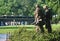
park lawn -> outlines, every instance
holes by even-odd
[[[2,34],[6,34],[10,32],[11,33],[12,33],[18,29],[0,29],[0,33]]]
[[[17,30],[21,27],[24,27],[28,29],[26,30],[34,30],[35,28],[35,26],[33,25],[18,25],[16,26],[0,26],[0,33],[7,33],[11,32],[12,33]],[[60,31],[60,24],[52,24],[52,30],[55,31],[53,30],[58,31],[56,30]]]
[[[0,26],[0,29],[16,29],[20,27],[25,27],[30,29],[31,27],[31,29],[35,27],[34,25],[16,25],[18,26],[14,25],[16,26]]]
[[[59,30],[60,32],[60,24],[52,24],[52,29],[55,30]]]
[[[34,27],[34,25],[16,25],[18,26],[14,25],[16,26],[0,26],[0,33],[7,33],[11,32],[12,33],[17,30],[21,27],[24,27],[28,29],[33,29]]]

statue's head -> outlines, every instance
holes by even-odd
[[[37,3],[36,6],[36,7],[40,7]]]
[[[49,6],[45,5],[44,4],[43,9],[47,9],[48,7]]]

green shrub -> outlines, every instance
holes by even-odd
[[[12,41],[60,41],[60,31],[54,31],[51,33],[39,33],[41,32],[36,33],[33,29],[33,31],[26,30],[26,28],[24,27],[22,28],[20,28],[13,33],[15,34],[12,34],[10,38],[11,40]]]

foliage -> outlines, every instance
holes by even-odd
[[[35,5],[38,4],[42,7],[43,6],[46,4],[48,7],[52,8],[52,16],[55,15],[59,15],[51,20],[54,21],[52,22],[56,21],[56,17],[59,22],[60,18],[60,0],[0,0],[0,15],[15,15],[28,16],[34,16]]]
[[[0,15],[4,15],[5,14],[9,15],[13,13],[12,12],[16,15],[20,14],[27,15],[28,14],[29,15],[30,13],[30,16],[32,12],[33,13],[34,8],[36,4],[40,4],[40,6],[43,6],[45,4],[49,6],[49,7],[53,9],[53,11],[59,14],[60,8],[59,10],[60,6],[60,0],[44,0],[46,1],[42,0],[0,0]]]
[[[6,34],[10,32],[11,33],[10,39],[11,41],[60,41],[60,24],[52,24],[52,30],[54,31],[52,33],[47,33],[47,31],[45,31],[45,33],[41,33],[40,32],[36,33],[34,28],[35,26],[34,25],[20,25],[20,26],[0,26],[0,33],[5,33]],[[18,29],[16,29],[15,27],[18,27]],[[29,30],[29,29],[32,29],[32,30]],[[4,29],[4,27],[6,28]],[[1,28],[3,28],[2,30]],[[14,29],[13,29],[14,28]],[[27,29],[28,29],[28,30]]]
[[[60,31],[56,32],[58,31],[54,31],[51,33],[45,33],[47,32],[43,33],[39,33],[41,32],[36,33],[35,31],[27,31],[26,28],[22,27],[24,28],[20,28],[19,30],[15,31],[13,35],[12,34],[10,38],[11,40],[12,41],[60,41]]]

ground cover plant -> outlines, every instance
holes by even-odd
[[[10,40],[13,41],[60,41],[60,32],[59,28],[60,30],[60,25],[59,24],[55,25],[57,24],[53,24],[52,29],[53,29],[52,33],[48,33],[46,29],[45,28],[45,32],[43,33],[40,32],[36,33],[34,28],[34,30],[27,30],[27,28],[26,27],[22,27],[20,28],[19,26],[19,29],[14,31],[12,35],[10,36]]]

